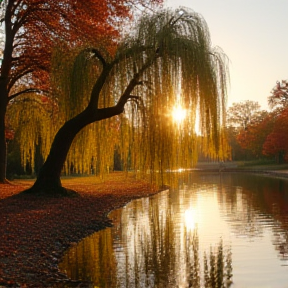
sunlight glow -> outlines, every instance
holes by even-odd
[[[187,231],[193,231],[195,229],[196,223],[196,214],[194,209],[192,208],[190,208],[185,211],[185,225],[187,229]]]
[[[182,108],[182,106],[180,105],[178,105],[174,107],[172,112],[172,116],[175,123],[180,124],[185,118],[187,114],[187,113],[186,109]]]

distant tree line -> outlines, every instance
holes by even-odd
[[[234,103],[227,111],[227,125],[226,130],[228,139],[231,149],[232,160],[272,159],[273,159],[278,163],[288,162],[288,80],[282,80],[281,82],[277,82],[271,93],[268,97],[268,103],[271,110],[270,112],[260,109],[260,106],[258,102],[248,100],[240,103]]]

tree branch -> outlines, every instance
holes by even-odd
[[[144,63],[142,67],[138,72],[134,74],[134,77],[133,77],[120,98],[116,106],[123,111],[125,105],[129,99],[130,98],[134,98],[136,97],[131,95],[131,94],[134,88],[138,85],[141,85],[145,82],[143,81],[139,81],[140,77],[142,76],[146,69],[148,69],[156,60],[159,56],[158,54],[155,54],[155,56],[147,60],[146,63]]]
[[[90,109],[95,110],[93,109],[98,109],[98,104],[99,98],[101,91],[110,72],[113,66],[113,65],[106,63],[106,65],[104,66],[102,71],[96,82],[93,87],[91,94],[89,103],[87,109]]]
[[[47,94],[48,96],[49,92],[50,91],[44,90],[33,88],[28,88],[30,89],[26,89],[22,91],[16,93],[10,96],[9,95],[9,99],[10,101],[15,98],[21,95],[26,94],[32,93],[43,94]]]
[[[23,68],[23,70],[20,74],[20,70],[16,77],[11,77],[10,81],[9,82],[8,89],[9,93],[10,91],[14,85],[17,81],[18,80],[24,76],[30,74],[28,73],[32,73],[34,70],[35,69],[30,69],[24,70]]]
[[[102,63],[103,67],[106,66],[107,63],[106,62],[100,51],[94,48],[92,48],[91,51],[100,61]]]

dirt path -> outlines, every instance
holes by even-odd
[[[70,198],[42,198],[29,195],[20,195],[19,192],[31,186],[33,181],[13,181],[12,185],[0,185],[0,287],[64,287],[64,283],[69,287],[89,287],[89,285],[69,280],[66,275],[60,272],[57,265],[66,249],[71,245],[94,232],[111,225],[110,221],[106,216],[109,211],[125,205],[130,200],[155,194],[157,191],[148,184],[142,181],[137,181],[130,176],[127,178],[123,173],[112,173],[104,183],[98,178],[94,177],[66,179],[63,180],[63,186],[79,191],[80,197]]]

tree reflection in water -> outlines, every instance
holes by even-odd
[[[239,237],[246,237],[252,239],[261,238],[267,227],[271,227],[272,231],[272,242],[275,248],[278,253],[278,257],[286,263],[282,264],[287,266],[288,256],[288,180],[282,179],[245,174],[239,174],[235,175],[227,173],[213,178],[213,183],[219,183],[219,202],[221,209],[229,220],[232,232]],[[201,179],[207,181],[206,176]]]
[[[115,211],[110,214],[114,227],[95,234],[85,239],[66,254],[60,268],[74,279],[92,280],[96,287],[158,288],[215,287],[230,287],[232,276],[232,260],[231,251],[233,251],[233,280],[238,287],[286,287],[288,279],[287,269],[288,259],[288,181],[255,175],[220,173],[215,174],[199,173],[191,174],[191,179],[179,179],[180,190],[161,193],[153,197],[133,201],[123,209]],[[227,248],[227,243],[232,246]]]
[[[157,197],[152,201],[148,198],[135,201],[129,204],[129,209],[117,210],[111,213],[111,218],[115,224],[113,228],[106,229],[86,238],[76,246],[71,248],[60,265],[60,269],[64,271],[73,279],[90,280],[97,287],[123,287],[132,288],[137,287],[150,288],[173,288],[177,287],[182,288],[190,287],[197,288],[203,287],[212,288],[219,287],[223,288],[230,287],[232,280],[232,257],[231,248],[223,248],[223,241],[219,239],[219,245],[211,246],[205,254],[199,253],[199,240],[196,220],[189,203],[182,203],[182,200],[170,202],[170,193],[164,193],[162,197]]]

